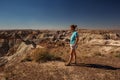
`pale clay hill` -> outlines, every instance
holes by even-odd
[[[0,33],[0,80],[120,80],[120,31],[118,30],[91,30],[82,29],[78,30],[78,34],[79,32],[80,39],[77,51],[77,65],[72,64],[72,66],[65,66],[64,63],[68,60],[69,54],[69,41],[71,33],[70,31],[64,30],[57,31],[41,30],[1,30]]]

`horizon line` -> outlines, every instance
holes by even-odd
[[[8,30],[6,31],[13,30],[51,30],[49,31],[54,30],[70,30],[65,28],[63,29],[41,29],[29,28],[23,28],[25,29],[19,28],[20,29],[13,28],[15,29],[0,29],[0,31]],[[116,29],[117,28],[113,29],[115,28],[106,28],[108,29],[104,28],[105,29],[101,28],[77,28],[80,30],[120,30],[120,28]]]

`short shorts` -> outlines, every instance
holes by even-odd
[[[70,48],[73,49],[77,49],[78,46],[74,44],[70,44]]]

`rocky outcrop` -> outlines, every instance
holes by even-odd
[[[16,64],[23,60],[25,56],[31,53],[32,49],[33,48],[35,47],[31,44],[28,44],[27,42],[27,44],[23,42],[19,45],[19,46],[17,50],[16,49],[16,53],[15,51],[14,54],[9,56],[1,57],[0,60],[0,66],[1,66],[7,63],[7,66]],[[44,48],[42,47],[41,47],[37,45],[36,48]]]
[[[0,57],[0,67],[5,65],[8,61],[9,60],[5,57]]]

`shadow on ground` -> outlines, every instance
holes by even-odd
[[[83,63],[79,63],[77,64],[76,65],[76,66],[85,67],[95,68],[108,70],[120,70],[120,68],[113,67],[111,66],[99,64],[87,64]]]

